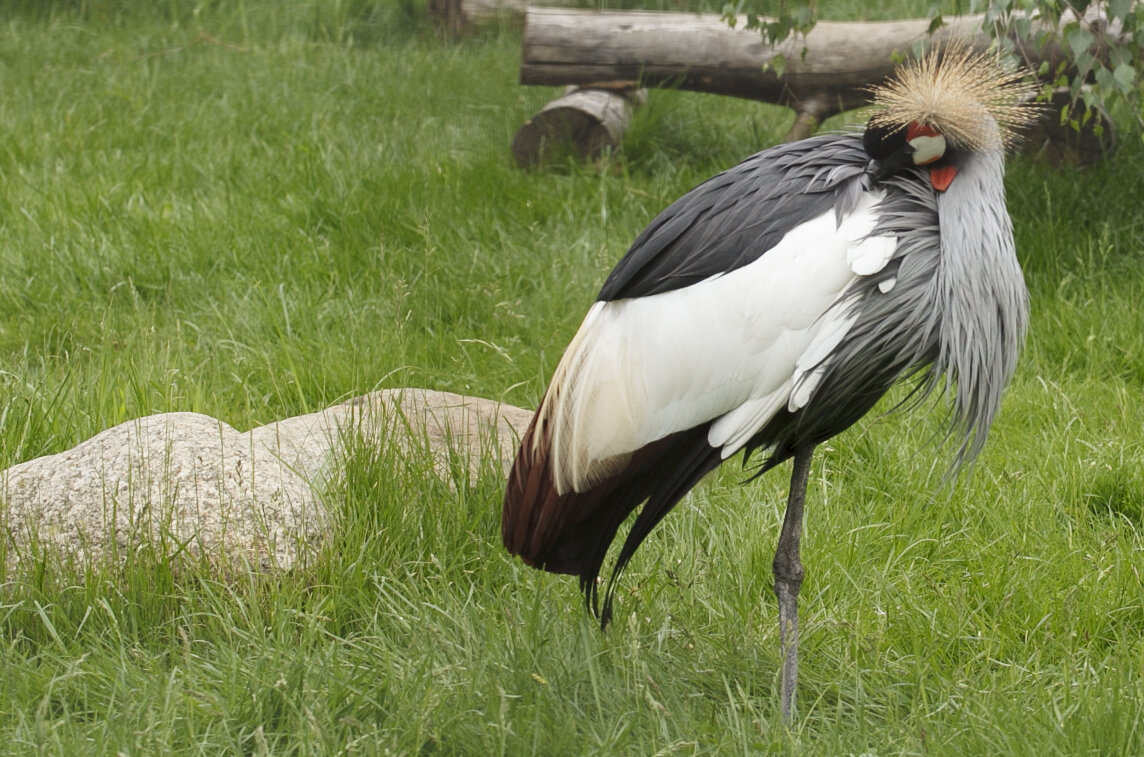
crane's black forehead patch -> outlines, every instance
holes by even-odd
[[[907,136],[905,128],[897,125],[876,122],[872,120],[867,126],[863,134],[863,148],[869,157],[876,160],[884,160],[907,148]]]

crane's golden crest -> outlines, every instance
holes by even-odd
[[[1027,71],[1006,65],[988,53],[978,53],[964,45],[950,45],[902,65],[889,82],[871,88],[874,110],[871,122],[894,129],[905,128],[912,123],[931,126],[962,149],[979,150],[994,146],[998,136],[1003,147],[1012,147],[1019,141],[1018,130],[1040,118],[1042,109],[1032,102],[1037,86],[1025,80]]]

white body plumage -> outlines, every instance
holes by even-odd
[[[550,414],[552,469],[558,492],[584,491],[623,467],[631,453],[665,436],[714,420],[706,439],[725,459],[735,453],[782,408],[797,410],[809,403],[827,358],[855,322],[843,296],[859,277],[879,273],[894,254],[897,239],[874,235],[882,191],[869,191],[841,219],[831,210],[790,229],[777,245],[750,264],[684,288],[638,298],[597,302],[592,306],[557,369],[541,413]]]

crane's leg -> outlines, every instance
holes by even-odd
[[[781,708],[784,722],[790,723],[794,715],[798,673],[798,597],[804,573],[800,558],[800,544],[805,496],[808,482],[813,446],[798,448],[794,456],[793,469],[786,511],[773,564],[775,587],[779,607],[780,639],[782,655],[781,684]]]

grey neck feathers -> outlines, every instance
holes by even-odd
[[[1003,156],[999,149],[964,155],[958,163],[958,175],[946,192],[937,197],[942,251],[937,284],[941,319],[938,354],[932,376],[946,375],[946,391],[952,389],[952,429],[964,433],[955,466],[971,461],[979,452],[1000,405],[1002,392],[1013,374],[1026,331],[1028,319],[1028,295],[1015,252],[1011,223],[1005,206]]]

